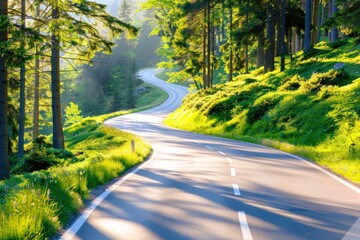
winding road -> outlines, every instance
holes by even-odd
[[[142,79],[165,90],[170,96],[162,105],[146,111],[109,119],[105,124],[135,133],[151,144],[154,150],[152,158],[119,180],[94,201],[91,205],[63,235],[60,239],[127,239],[131,240],[176,239],[202,239],[287,240],[298,239],[319,240],[351,240],[360,239],[360,189],[352,185],[311,163],[296,156],[258,145],[177,130],[164,126],[162,122],[166,115],[176,109],[188,91],[183,87],[166,83],[156,78],[153,68],[138,72]]]

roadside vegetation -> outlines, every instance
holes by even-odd
[[[166,123],[171,126],[202,133],[259,143],[285,151],[306,157],[344,177],[356,183],[360,183],[360,46],[354,38],[333,43],[320,42],[307,55],[300,51],[295,55],[292,63],[288,63],[288,69],[282,72],[277,70],[264,74],[262,68],[257,69],[248,74],[239,75],[233,82],[216,85],[212,88],[202,90],[188,95],[179,109],[168,117]]]
[[[70,112],[75,114],[65,118],[70,122],[75,120],[71,117],[76,117],[77,122],[64,129],[66,150],[51,149],[50,137],[40,137],[34,142],[26,146],[24,158],[20,161],[14,156],[11,162],[11,178],[0,182],[0,200],[1,206],[0,239],[46,239],[55,235],[60,228],[67,225],[71,219],[84,205],[89,198],[92,189],[109,181],[119,176],[127,170],[143,161],[151,153],[151,147],[139,138],[131,134],[103,125],[103,121],[109,118],[147,109],[158,105],[167,99],[167,93],[145,83],[146,89],[139,97],[135,109],[120,111],[95,117],[82,118],[75,105]],[[131,148],[132,139],[135,144],[135,152]]]

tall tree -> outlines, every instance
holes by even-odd
[[[233,58],[234,60],[233,53],[234,49],[233,48],[233,38],[232,34],[233,30],[233,8],[232,6],[228,7],[230,8],[230,15],[229,22],[230,22],[229,26],[229,30],[230,34],[229,35],[230,49],[229,66],[229,81],[232,81],[233,77]]]
[[[64,138],[62,122],[61,104],[60,91],[61,90],[60,83],[60,43],[57,36],[58,32],[58,29],[55,25],[51,38],[52,47],[51,48],[51,81],[52,103],[52,107],[53,129],[53,148],[62,149],[64,148]],[[55,21],[59,19],[59,13],[58,0],[56,0],[54,6],[52,6],[52,20]]]
[[[6,64],[6,58],[5,53],[0,53],[0,179],[4,179],[9,177],[9,167],[8,144],[8,124],[7,120],[8,106],[8,81],[7,76],[8,76]],[[0,19],[2,23],[0,27],[0,44],[6,45],[8,36],[7,28],[8,16],[8,0],[0,0]]]
[[[40,82],[40,66],[39,51],[39,47],[40,46],[36,45],[35,50],[35,63],[34,86],[34,100],[33,121],[33,141],[34,141],[38,138],[39,134],[39,122],[40,96],[39,92]],[[40,17],[40,4],[36,5],[36,10],[35,17],[38,18]]]
[[[275,15],[275,11],[274,2],[270,1],[267,4],[267,18],[266,23],[267,23],[266,48],[265,55],[264,72],[273,71],[275,67],[274,65],[275,45],[275,19],[276,21]]]
[[[26,103],[25,92],[25,83],[26,75],[25,70],[26,72],[25,66],[26,64],[24,60],[21,64],[20,69],[20,105],[19,124],[18,145],[18,157],[22,159],[24,152],[24,145],[25,125],[25,107]],[[25,0],[21,0],[21,51],[24,55],[25,53],[25,34],[26,20],[25,16],[26,6],[26,2]]]
[[[304,52],[307,53],[311,48],[311,26],[312,16],[312,1],[310,0],[306,0],[305,15],[305,27],[304,44]]]
[[[336,26],[333,26],[331,30],[331,42],[334,42],[338,40],[339,35],[338,30]],[[337,8],[336,0],[330,0],[331,2],[331,13],[332,17],[334,17],[338,11],[338,6]]]
[[[280,44],[281,50],[281,57],[280,70],[283,71],[285,70],[285,60],[286,46],[285,42],[286,26],[286,13],[285,8],[286,4],[286,0],[281,0],[281,29],[280,40],[281,46]]]

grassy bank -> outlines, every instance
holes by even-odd
[[[360,51],[360,46],[351,40],[334,44],[320,43],[307,56],[300,52],[295,56],[293,61],[284,72],[275,71],[262,75],[262,69],[255,70],[250,74],[238,76],[233,82],[215,86],[213,89],[204,90],[188,95],[183,104],[177,111],[169,116],[166,123],[172,126],[192,131],[259,143],[306,157],[356,183],[360,183]]]
[[[156,88],[148,86],[148,90],[141,95],[137,101],[136,109],[121,111],[96,117],[89,117],[65,129],[66,151],[51,149],[45,139],[38,143],[29,145],[25,159],[12,163],[12,175],[10,179],[0,182],[0,239],[48,239],[55,235],[60,228],[67,225],[71,219],[81,208],[89,197],[90,190],[119,176],[128,169],[143,161],[150,153],[151,147],[136,136],[113,128],[102,125],[103,121],[109,118],[147,109],[159,105],[168,97],[166,93]],[[135,142],[135,152],[131,150],[131,140]]]

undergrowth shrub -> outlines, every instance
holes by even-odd
[[[280,98],[279,96],[276,96],[272,94],[271,95],[258,99],[258,100],[254,105],[250,106],[247,115],[248,123],[251,124],[255,123],[263,117],[265,116],[265,114],[279,102]]]
[[[321,86],[326,85],[330,85],[341,86],[346,84],[348,79],[349,79],[349,75],[346,71],[341,69],[339,70],[334,70],[332,69],[327,72],[323,73],[314,73],[309,80],[301,83],[301,85],[300,90],[306,92],[315,92],[319,90]]]
[[[301,85],[301,83],[305,81],[305,79],[301,77],[299,77],[301,76],[297,74],[289,78],[285,79],[282,84],[279,88],[280,91],[294,91],[298,89]]]
[[[44,137],[40,137],[34,141],[26,151],[24,157],[15,163],[11,168],[11,174],[31,173],[32,172],[41,170],[45,170],[51,167],[58,166],[62,166],[77,162],[78,159],[71,151],[63,149],[56,149],[50,148],[51,144],[47,142]]]
[[[324,100],[334,95],[336,95],[339,88],[338,86],[334,86],[330,85],[328,86],[324,86],[320,87],[320,89],[317,94],[317,98],[316,96],[315,100],[318,101]]]

